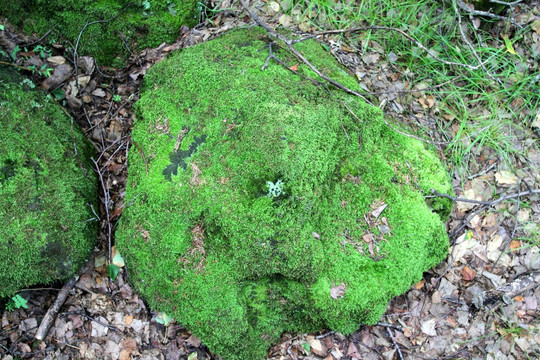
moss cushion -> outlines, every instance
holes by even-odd
[[[52,30],[47,39],[66,44],[68,50],[72,51],[82,30],[86,23],[114,18],[110,21],[97,23],[87,27],[80,38],[78,54],[94,56],[101,64],[121,66],[131,53],[136,53],[147,47],[155,47],[164,42],[173,42],[179,35],[179,30],[182,25],[192,26],[198,22],[197,13],[198,0],[55,0],[17,0],[17,1],[0,1],[0,16],[4,16],[12,23],[22,28],[26,34],[35,34],[39,37]]]
[[[53,100],[36,89],[33,83],[22,78],[10,67],[0,66],[0,224],[0,298],[13,295],[17,290],[37,284],[42,284],[66,278],[77,272],[92,249],[97,235],[97,220],[90,207],[91,203],[97,209],[96,177],[89,163],[92,147],[86,141],[76,125],[71,126],[71,120]],[[81,168],[81,163],[86,169],[86,174]],[[75,154],[74,142],[79,154]]]
[[[261,359],[283,331],[307,332],[328,328],[350,334],[362,324],[378,322],[390,298],[403,293],[428,270],[447,255],[448,241],[443,222],[449,214],[451,203],[444,198],[427,205],[423,196],[431,187],[443,192],[452,192],[448,173],[435,154],[418,141],[399,134],[385,125],[381,112],[360,99],[311,82],[270,61],[269,69],[260,71],[268,53],[266,35],[258,29],[235,31],[215,40],[175,53],[148,71],[133,133],[134,146],[130,152],[126,207],[117,234],[117,243],[130,271],[130,279],[154,309],[171,314],[224,359]],[[295,45],[323,72],[350,87],[358,88],[356,82],[317,42],[307,41]],[[316,76],[284,50],[275,50],[276,55],[305,75]]]

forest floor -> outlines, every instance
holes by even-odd
[[[540,109],[519,104],[519,96],[514,98],[516,113],[501,109],[497,115],[506,122],[462,133],[463,127],[453,114],[442,111],[443,85],[414,80],[414,74],[396,62],[397,54],[377,41],[365,37],[361,52],[351,44],[351,40],[338,34],[322,34],[316,38],[325,44],[332,54],[355,75],[373,103],[381,107],[387,116],[406,123],[421,134],[422,139],[436,147],[451,169],[455,191],[459,198],[447,226],[451,244],[448,259],[430,271],[405,294],[392,300],[379,324],[362,327],[349,336],[325,330],[312,334],[283,334],[280,343],[269,349],[268,359],[498,359],[540,359],[540,240]],[[56,91],[60,100],[81,126],[99,154],[96,170],[101,176],[101,229],[92,268],[78,279],[44,341],[34,340],[37,328],[61,288],[33,288],[18,293],[28,301],[28,307],[2,312],[0,327],[0,359],[216,359],[200,341],[174,320],[166,326],[156,321],[156,315],[134,291],[129,282],[129,274],[123,266],[115,282],[107,275],[107,258],[114,250],[114,227],[123,210],[131,127],[135,120],[131,107],[138,99],[140,85],[147,69],[173,51],[209,40],[232,28],[255,25],[250,16],[236,3],[222,1],[213,16],[192,29],[182,28],[177,42],[146,50],[132,57],[128,66],[119,70],[98,67],[90,56],[80,56],[75,60],[61,45],[53,46],[55,56],[43,59],[35,52],[16,59],[23,68],[46,63],[56,69],[62,64],[70,64],[71,71],[54,71],[50,77],[35,77],[35,81]],[[536,72],[536,96],[540,97],[538,67],[540,55],[540,4],[531,0],[526,7],[528,18],[512,17],[513,21],[529,28],[530,33],[509,46]],[[281,9],[278,2],[256,2],[252,8],[271,26],[282,24],[303,34],[317,30]],[[15,45],[33,42],[6,25],[0,43],[5,51],[12,52]],[[513,150],[502,153],[483,138],[491,126],[499,126],[505,146]],[[467,112],[479,114],[494,112],[471,101]],[[467,150],[456,154],[455,147]],[[467,21],[477,21],[474,13]]]

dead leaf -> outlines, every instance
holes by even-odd
[[[501,185],[513,185],[517,183],[517,176],[513,174],[509,171],[503,170],[500,171],[495,173],[495,178],[498,184]]]
[[[468,266],[464,266],[461,271],[461,275],[463,280],[468,281],[473,281],[476,276],[476,272]]]
[[[361,355],[359,353],[357,348],[355,344],[351,341],[348,346],[347,353],[346,355],[354,359],[361,359]]]
[[[512,240],[510,243],[509,247],[512,251],[513,250],[517,249],[521,247],[521,242],[518,240]]]
[[[422,279],[422,280],[414,284],[414,288],[417,290],[418,290],[422,289],[423,285],[424,287],[425,279]]]
[[[372,216],[377,219],[386,208],[389,205],[382,202],[382,205],[380,206],[371,213]]]
[[[298,64],[296,64],[294,65],[289,67],[290,70],[294,71],[298,71]]]
[[[421,328],[422,332],[429,336],[437,336],[437,333],[435,329],[436,321],[438,320],[434,319],[432,319],[422,323]]]
[[[334,283],[332,283],[331,293],[331,297],[335,299],[338,299],[343,297],[345,293],[346,289],[345,285],[346,284],[342,283],[337,286],[334,285]]]
[[[521,296],[515,296],[514,299],[515,300],[519,302],[523,302],[523,297]]]

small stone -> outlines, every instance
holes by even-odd
[[[92,93],[92,95],[99,97],[104,97],[106,96],[106,92],[103,89],[99,88],[95,90]]]

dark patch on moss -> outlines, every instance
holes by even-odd
[[[162,172],[166,180],[171,181],[173,175],[178,175],[178,166],[185,170],[187,167],[186,159],[193,155],[197,149],[199,145],[203,143],[206,138],[204,134],[200,137],[194,137],[194,141],[189,146],[188,150],[178,150],[171,153],[169,157],[171,164],[166,167]]]

